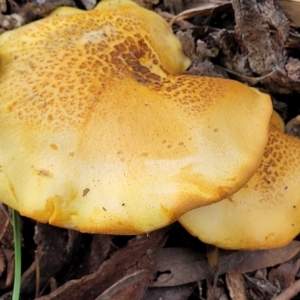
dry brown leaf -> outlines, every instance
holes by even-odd
[[[286,47],[291,48],[300,48],[300,33],[298,33],[295,29],[291,28],[290,30],[288,39],[286,43]]]
[[[299,259],[295,262],[291,261],[284,263],[280,265],[275,269],[274,268],[270,270],[268,277],[269,281],[280,288],[281,290],[285,290],[286,289],[292,284],[295,282],[295,278],[298,272],[299,272],[300,265],[300,261]]]
[[[213,276],[213,270],[209,266],[205,255],[199,253],[190,249],[186,248],[165,248],[158,252],[156,262],[155,269],[157,276],[156,280],[149,285],[155,287],[172,286],[176,286],[198,281]]]
[[[247,298],[245,284],[243,277],[241,273],[234,269],[230,269],[232,270],[229,270],[225,277],[231,300],[247,300]]]
[[[291,25],[296,27],[300,27],[300,1],[298,0],[276,0],[275,2],[278,4],[284,13],[288,18],[291,22]]]
[[[300,242],[296,241],[292,241],[291,243],[286,246],[280,248],[269,250],[246,251],[242,251],[234,252],[226,256],[221,256],[219,269],[220,273],[226,273],[230,268],[235,268],[242,273],[251,272],[260,269],[277,265],[287,261],[296,255],[300,250]]]
[[[94,300],[125,300],[129,299],[134,300],[140,300],[145,291],[152,276],[152,274],[147,270],[139,270],[124,277],[115,283],[99,296]]]
[[[153,287],[174,286],[194,282],[213,277],[214,273],[212,269],[209,265],[205,256],[200,254],[197,252],[187,248],[163,248],[158,254],[156,261],[155,270],[157,275],[156,280],[149,284]],[[241,273],[245,273],[272,266],[288,261],[300,251],[300,242],[294,241],[288,245],[281,248],[269,250],[245,251],[220,251],[219,264],[216,272],[220,275],[226,273],[231,269],[235,269]]]
[[[299,294],[300,290],[300,280],[297,280],[289,287],[285,290],[279,295],[271,299],[274,300],[286,300],[291,299],[298,294]]]
[[[183,11],[172,18],[169,23],[170,28],[173,24],[179,21],[184,20],[198,16],[206,16],[211,14],[216,8],[220,8],[225,9],[232,6],[231,5],[230,3],[221,3],[208,2],[204,1],[206,2],[201,2],[197,7],[191,8]]]

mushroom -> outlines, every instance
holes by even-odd
[[[279,129],[283,132],[285,128],[285,125],[283,120],[279,114],[280,113],[277,113],[274,109],[271,117],[270,122],[270,123],[277,127]]]
[[[300,212],[300,140],[283,133],[277,117],[273,117],[277,124],[270,124],[270,131],[269,140],[265,150],[261,164],[256,173],[243,188],[233,195],[222,201],[211,205],[193,210],[182,216],[179,221],[190,233],[206,243],[226,249],[269,249],[283,246],[289,243],[300,231],[300,224],[299,220]]]
[[[189,64],[176,39],[167,29],[166,23],[157,15],[142,8],[127,0],[101,1],[95,10],[86,12],[68,8],[59,9],[49,17],[3,34],[0,38],[0,86],[2,98],[0,105],[0,197],[1,201],[19,211],[21,215],[62,227],[93,233],[134,234],[147,232],[168,225],[189,210],[221,200],[236,192],[249,180],[259,166],[268,135],[268,126],[272,108],[269,96],[235,81],[223,79],[179,75]]]

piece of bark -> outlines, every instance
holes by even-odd
[[[289,78],[300,84],[300,60],[298,59],[293,58],[289,58],[289,59],[285,67]]]
[[[71,261],[72,257],[80,247],[81,233],[74,231],[62,229],[45,224],[36,223],[34,240],[37,245],[36,259],[31,265],[22,275],[21,294],[30,294],[36,290],[36,270],[39,266],[38,274],[40,275],[38,279],[40,289],[49,282],[50,278],[54,276]]]
[[[0,205],[0,245],[5,248],[14,250],[13,237],[13,228],[11,218],[9,215],[7,208],[1,202]]]
[[[0,279],[3,273],[6,268],[6,265],[5,256],[2,249],[0,247]],[[0,286],[1,288],[1,283]]]
[[[232,4],[235,14],[235,18],[236,24],[235,31],[241,47],[242,55],[246,55],[248,61],[249,67],[252,72],[260,75],[264,75],[272,71],[273,68],[284,69],[286,60],[285,45],[284,43],[287,39],[289,28],[288,21],[284,14],[276,8],[273,0],[233,0]]]
[[[299,81],[295,81],[294,78],[290,78],[286,71],[287,55],[285,48],[285,44],[287,40],[289,31],[289,23],[287,19],[280,9],[278,9],[273,0],[233,0],[233,6],[235,14],[236,27],[235,28],[236,38],[239,45],[239,50],[234,57],[234,61],[238,63],[240,60],[244,60],[244,69],[233,69],[242,75],[249,75],[249,71],[255,76],[263,76],[272,72],[272,76],[267,77],[261,81],[270,91],[282,94],[291,93],[295,91],[300,92],[300,86]]]
[[[92,241],[89,248],[87,252],[84,256],[81,263],[80,264],[75,272],[76,274],[74,279],[77,279],[89,274],[91,274],[97,270],[107,257],[108,254],[110,250],[112,244],[112,240],[113,236],[109,235],[98,234],[94,234],[93,236],[92,234]]]
[[[99,296],[116,283],[129,275],[140,270],[147,270],[152,274],[157,251],[164,245],[168,229],[163,229],[148,234],[148,235],[139,236],[129,241],[126,246],[118,250],[107,260],[99,267],[97,271],[90,275],[85,276],[80,279],[69,281],[50,294],[39,298],[36,300],[63,300],[76,299],[93,300]]]

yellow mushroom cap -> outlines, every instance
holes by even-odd
[[[291,136],[285,134],[275,125],[271,124],[269,140],[265,150],[261,165],[255,174],[247,184],[235,194],[224,200],[215,204],[193,210],[182,216],[179,221],[190,233],[206,243],[215,245],[221,248],[230,249],[266,249],[280,247],[285,245],[291,241],[300,231],[300,171],[300,140]]]
[[[280,113],[277,113],[274,109],[271,117],[270,122],[270,123],[274,125],[279,129],[282,131],[284,131],[285,125],[283,120],[279,114]]]
[[[173,49],[175,36],[156,39],[150,20],[159,20],[158,16],[149,12],[128,1],[111,1],[93,11],[76,13],[75,9],[58,11],[50,17],[30,24],[11,32],[3,34],[0,39],[0,87],[1,91],[0,116],[0,200],[19,211],[22,215],[58,226],[76,229],[85,232],[127,234],[147,232],[171,223],[188,210],[222,199],[235,192],[246,183],[258,168],[268,136],[268,125],[272,109],[269,96],[234,81],[184,75],[170,75],[183,70],[188,65],[180,49],[176,46],[174,61],[169,62],[163,49]],[[164,20],[153,24],[158,32],[166,27]]]

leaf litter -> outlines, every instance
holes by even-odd
[[[300,253],[300,243],[297,238],[287,246],[278,249],[250,251],[227,251],[220,249],[212,249],[191,236],[181,228],[179,224],[141,236],[124,237],[104,235],[89,235],[37,223],[22,217],[22,253],[24,261],[22,267],[22,299],[38,299],[42,300],[65,299],[103,300],[108,299],[156,300],[213,299],[271,299],[275,300],[300,299]],[[186,72],[196,75],[216,76],[233,78],[245,83],[256,86],[272,94],[275,107],[284,118],[287,132],[299,136],[300,94],[300,46],[299,1],[246,1],[224,1],[138,0],[140,5],[156,11],[169,21],[174,31],[183,43],[185,51],[192,60],[192,67]],[[20,26],[46,16],[56,7],[64,5],[90,9],[93,1],[54,0],[22,2],[11,0],[1,2],[0,26],[2,31]],[[0,215],[0,299],[11,299],[14,264],[12,226],[8,210],[1,204]]]

